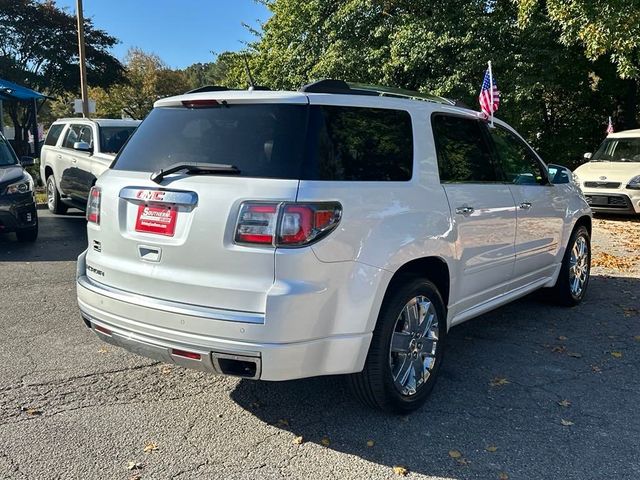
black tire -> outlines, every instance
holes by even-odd
[[[36,224],[35,226],[23,229],[20,229],[16,231],[17,240],[22,243],[30,243],[35,242],[38,236],[38,225]]]
[[[359,373],[348,375],[347,381],[356,398],[367,406],[388,412],[406,414],[419,408],[424,404],[434,386],[443,356],[446,333],[446,310],[441,296],[436,286],[426,279],[409,278],[392,286],[393,290],[388,292],[382,305],[363,371]],[[410,301],[420,296],[426,297],[434,309],[438,323],[437,342],[425,346],[426,350],[434,349],[435,353],[431,358],[435,359],[430,369],[428,378],[410,394],[401,392],[394,381],[392,370],[392,361],[402,362],[401,358],[412,360],[403,354],[391,353],[391,343],[394,332],[402,333],[397,329],[401,319],[401,314]],[[414,345],[421,346],[422,342]]]
[[[59,193],[57,189],[53,174],[47,177],[46,183],[47,201],[49,211],[55,214],[66,214],[68,207],[61,201]]]
[[[583,226],[579,226],[573,232],[568,243],[557,282],[555,286],[551,289],[552,296],[552,300],[559,305],[570,307],[578,305],[583,299],[586,293],[589,282],[591,259],[591,249],[590,236],[588,230]],[[572,250],[583,240],[586,246],[586,257],[584,265],[586,269],[585,278],[581,289],[577,292],[572,287],[572,274],[571,270],[572,266]]]

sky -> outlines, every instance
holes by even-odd
[[[122,61],[129,47],[137,47],[148,53],[156,53],[170,68],[184,68],[194,63],[212,61],[214,58],[211,52],[237,51],[243,48],[243,42],[251,41],[255,38],[241,23],[245,23],[259,29],[260,23],[270,18],[268,9],[254,0],[83,0],[84,16],[92,18],[94,25],[119,39],[120,43],[113,48],[112,53]],[[75,14],[76,0],[56,0],[57,5]]]

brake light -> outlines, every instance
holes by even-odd
[[[182,106],[189,108],[206,108],[215,107],[220,105],[217,100],[209,99],[196,99],[192,100],[188,100],[182,101]]]
[[[241,206],[235,236],[236,243],[243,244],[257,244],[287,247],[306,246],[328,235],[339,223],[342,213],[342,206],[336,202],[318,203],[272,203],[244,202]]]
[[[86,214],[86,218],[89,223],[100,224],[100,215],[101,193],[101,189],[95,186],[91,188],[87,205]]]

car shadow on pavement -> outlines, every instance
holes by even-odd
[[[0,262],[32,262],[55,261],[66,261],[75,260],[82,251],[86,249],[87,241],[85,216],[83,212],[74,210],[65,215],[51,215],[48,211],[38,210],[39,231],[38,238],[34,243],[19,243],[13,233],[5,234],[0,234]]]
[[[449,334],[445,362],[433,393],[423,408],[409,416],[389,415],[363,407],[353,400],[341,377],[328,377],[278,383],[241,380],[231,394],[233,400],[260,420],[289,432],[296,449],[310,442],[381,465],[391,468],[400,465],[413,472],[447,478],[504,478],[605,478],[608,472],[617,472],[617,478],[635,478],[640,465],[626,454],[640,451],[640,419],[636,413],[640,380],[636,374],[640,365],[640,278],[592,276],[588,296],[580,306],[569,309],[557,307],[544,301],[544,292],[532,295],[452,329]]]

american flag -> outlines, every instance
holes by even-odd
[[[614,133],[614,128],[612,122],[611,117],[609,117],[609,120],[606,132],[609,134]]]
[[[479,101],[482,112],[488,116],[497,111],[500,101],[500,94],[496,84],[495,78],[492,78],[493,102],[491,100],[491,88],[490,90],[491,78],[490,71],[486,70],[480,94],[479,95]]]

